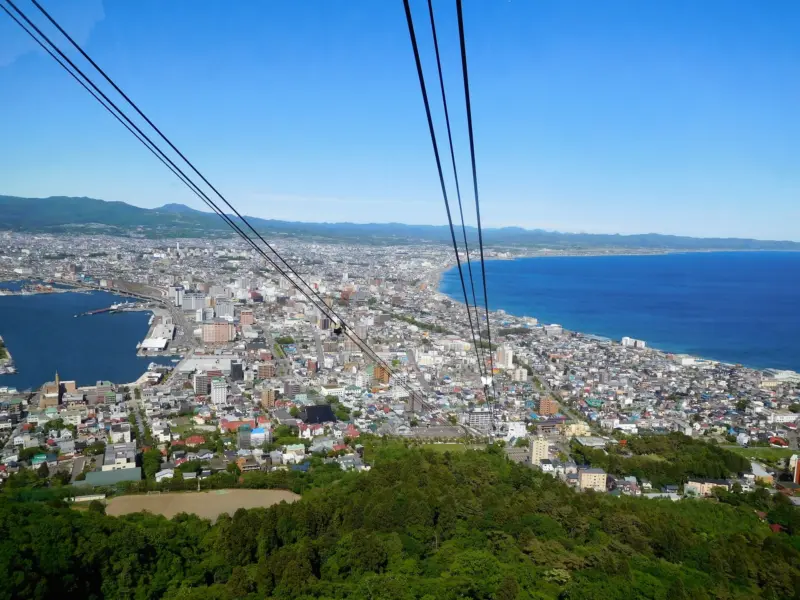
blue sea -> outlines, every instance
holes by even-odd
[[[558,323],[567,329],[618,339],[624,336],[645,340],[650,347],[759,368],[780,368],[800,371],[800,253],[780,252],[716,252],[633,256],[539,257],[509,261],[495,260],[486,263],[490,310],[502,309],[512,315],[537,317],[541,323]],[[443,275],[440,290],[463,303],[458,271],[454,267]],[[472,270],[479,273],[479,262]]]
[[[45,382],[53,380],[56,370],[63,380],[76,380],[78,385],[92,385],[99,380],[109,380],[115,383],[128,383],[139,378],[151,362],[170,364],[170,358],[141,358],[136,356],[136,344],[144,339],[148,331],[149,312],[130,312],[89,316],[74,318],[75,314],[106,307],[114,303],[130,299],[104,292],[81,293],[68,292],[22,296],[0,296],[0,332],[13,358],[18,373],[0,376],[0,386],[14,387],[20,390],[35,389]],[[19,289],[21,282],[0,282],[0,287],[6,289]]]

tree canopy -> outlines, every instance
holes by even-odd
[[[17,501],[0,494],[0,568],[7,576],[0,580],[0,600],[16,598],[85,598],[246,599],[309,600],[313,598],[394,599],[634,599],[672,600],[676,598],[709,599],[800,598],[800,544],[794,507],[762,491],[721,497],[720,501],[686,500],[679,502],[576,493],[554,478],[508,460],[495,446],[484,452],[439,453],[380,442],[370,452],[376,466],[368,473],[342,473],[335,464],[320,470],[328,482],[307,492],[299,502],[223,515],[215,524],[183,513],[172,520],[143,513],[114,518],[97,511],[77,511],[46,503]],[[753,503],[758,503],[786,529],[778,534],[758,518]]]

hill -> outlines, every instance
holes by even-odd
[[[61,232],[92,231],[117,235],[142,235],[150,237],[184,237],[233,235],[232,231],[218,216],[179,204],[169,204],[153,209],[146,209],[119,202],[112,202],[82,197],[24,198],[0,195],[0,228],[19,232]],[[657,234],[620,235],[568,233],[514,227],[484,228],[484,244],[495,247],[518,247],[566,249],[614,248],[619,249],[673,250],[800,250],[800,242],[759,240],[740,238],[698,238]],[[448,226],[414,225],[395,223],[308,223],[247,217],[253,227],[266,236],[285,236],[365,243],[450,243],[450,232]],[[468,236],[477,237],[476,229],[468,227]]]
[[[575,492],[552,477],[506,460],[500,448],[451,454],[409,449],[383,440],[375,450],[375,466],[370,473],[339,473],[336,480],[306,492],[300,501],[263,509],[241,510],[212,524],[190,515],[179,515],[172,520],[143,513],[119,518],[42,503],[17,501],[5,493],[0,495],[0,564],[7,577],[0,579],[0,598],[117,598],[310,600],[339,598],[399,600],[430,599],[574,600],[647,598],[652,600],[797,598],[800,585],[800,520],[786,497],[761,490],[748,494],[722,494],[715,500],[649,500]],[[785,532],[775,533],[755,512],[768,511],[771,523],[782,523]],[[312,472],[292,474],[300,478],[315,477]]]

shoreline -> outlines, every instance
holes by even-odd
[[[4,297],[17,297],[47,295],[51,295],[59,293],[71,293],[85,295],[90,295],[100,291],[117,297],[116,302],[123,300],[135,299],[137,303],[143,302],[137,295],[114,289],[97,288],[75,282],[66,282],[59,280],[57,284],[64,287],[46,291],[38,291],[8,290],[0,287],[0,299]],[[5,366],[13,363],[13,358],[7,347],[8,359],[0,359],[0,387],[14,389],[18,393],[27,391],[36,392],[46,383],[47,379],[38,384],[25,389],[18,388],[14,383],[4,382],[3,375],[19,375],[19,371],[15,369],[12,373],[5,370]],[[170,351],[148,354],[140,354],[138,348],[134,350],[133,357],[137,360],[148,359],[152,362],[168,358],[181,358],[181,355]],[[160,312],[162,316],[169,315],[169,310],[161,307],[143,307],[122,309],[117,312],[149,312],[155,316]],[[33,282],[39,282],[43,280],[31,279],[0,280],[0,286],[4,284],[29,285]],[[149,364],[144,366],[140,375],[136,378],[137,382],[143,381],[148,371]],[[149,325],[142,340],[146,339],[153,330],[154,323]],[[114,385],[127,385],[123,382],[115,382]],[[158,302],[153,299],[149,302]],[[0,340],[4,340],[1,334]]]
[[[551,258],[580,256],[581,257],[642,256],[661,256],[671,254],[718,253],[761,252],[785,252],[783,251],[757,250],[695,250],[681,251],[665,251],[660,253],[600,254],[560,254],[556,255],[542,254],[518,256],[503,258],[487,258],[486,262],[497,260],[510,261],[528,258]],[[646,340],[649,345],[639,351],[659,353],[665,355],[682,355],[700,362],[719,364],[732,367],[738,366],[761,373],[768,371],[790,371],[800,374],[800,370],[765,366],[761,367],[698,355],[682,351],[672,351],[656,346],[650,346],[650,342]],[[447,266],[437,268],[432,275],[436,285],[436,293],[447,299],[464,305],[463,298],[449,295],[442,290],[443,277],[445,273],[457,267],[456,260],[448,261]],[[509,312],[502,309],[494,309],[489,311],[492,316],[496,318],[506,315],[519,319],[536,319],[539,324],[544,324],[537,316],[529,314],[518,314]],[[610,341],[613,345],[621,343],[608,336],[589,332],[570,329],[562,325],[562,331],[587,337],[601,338]],[[462,260],[462,267],[466,262]]]
[[[6,345],[4,340],[2,336],[0,336],[0,347],[2,347],[4,351],[5,356],[0,359],[0,375],[11,375],[16,373],[16,370],[14,366],[13,357],[10,351]],[[11,371],[7,370],[9,369],[14,369]]]

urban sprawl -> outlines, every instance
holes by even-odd
[[[494,310],[487,324],[483,310],[472,311],[482,335],[473,341],[464,305],[439,292],[440,275],[455,262],[445,246],[350,245],[283,239],[276,247],[309,286],[313,303],[297,287],[305,288],[294,275],[290,282],[242,242],[227,240],[118,238],[0,233],[0,280],[38,281],[15,293],[58,293],[62,287],[109,290],[129,299],[108,309],[152,311],[151,327],[137,350],[141,356],[175,357],[168,365],[154,363],[136,382],[100,382],[83,388],[62,371],[36,391],[0,387],[0,481],[28,468],[92,489],[142,481],[196,480],[198,489],[217,472],[302,470],[313,455],[339,464],[342,470],[369,470],[359,438],[390,436],[416,444],[462,444],[474,447],[500,442],[510,459],[559,477],[577,489],[639,496],[710,496],[714,487],[752,489],[759,485],[792,496],[800,483],[796,455],[782,463],[753,460],[750,472],[722,479],[687,478],[657,485],[633,474],[612,474],[576,460],[577,449],[607,450],[625,445],[624,435],[681,433],[689,437],[731,447],[797,448],[796,424],[800,407],[800,375],[791,371],[759,370],[655,350],[636,339],[609,340]],[[7,347],[4,368],[10,371],[15,348]],[[513,254],[489,250],[488,259],[513,258]],[[487,387],[480,377],[493,366],[493,379]],[[791,482],[776,478],[777,470],[792,472]],[[141,454],[159,450],[155,465]]]

